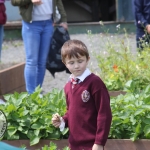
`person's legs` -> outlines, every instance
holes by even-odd
[[[4,29],[3,25],[0,25],[0,62],[1,60],[1,53],[3,40],[3,35]]]
[[[36,86],[40,85],[41,87],[44,79],[46,68],[46,63],[47,57],[49,52],[51,39],[53,34],[53,30],[52,21],[47,21],[44,28],[42,33],[41,35],[40,48],[38,60],[37,76]]]
[[[26,89],[29,94],[33,93],[34,92],[37,85],[42,85],[43,79],[44,78],[46,61],[46,60],[48,53],[50,43],[50,39],[52,35],[52,29],[53,29],[51,20],[47,21],[33,21],[32,23],[28,23],[23,21],[22,33],[23,39],[25,46],[26,58],[25,73],[24,71],[26,85]],[[45,64],[43,64],[41,63],[45,63]]]

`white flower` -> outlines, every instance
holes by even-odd
[[[100,25],[104,25],[102,21],[99,21]]]
[[[88,34],[91,34],[91,30],[87,30]]]
[[[141,24],[141,21],[139,19],[138,24]]]
[[[115,27],[118,29],[120,29],[120,24],[119,24]]]

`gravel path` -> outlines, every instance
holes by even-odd
[[[70,35],[71,39],[79,39],[84,42],[87,46],[90,52],[91,58],[89,66],[93,71],[97,71],[99,69],[96,61],[94,57],[93,55],[92,57],[93,52],[103,51],[105,50],[104,45],[105,47],[105,43],[108,39],[108,38],[113,42],[117,44],[116,42],[118,39],[122,39],[124,38],[123,35],[119,35],[111,34],[113,35],[97,34],[91,34],[90,36],[87,34],[77,34],[73,35]],[[1,56],[1,63],[2,65],[7,67],[11,65],[9,64],[15,64],[21,62],[25,62],[25,57],[24,48],[22,40],[17,40],[13,41],[4,41],[3,44],[3,48]],[[47,70],[46,73],[44,80],[43,87],[44,92],[48,92],[52,90],[54,88],[63,89],[63,87],[67,81],[69,76],[70,75],[65,72],[56,73],[54,79],[52,76]],[[130,34],[128,39],[130,43],[131,50],[134,52],[136,52],[136,47],[135,34]],[[2,66],[0,69],[3,69]]]

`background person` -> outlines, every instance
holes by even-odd
[[[6,9],[5,4],[4,5],[5,0],[0,0],[0,61],[1,59],[1,53],[3,40],[4,32],[4,24],[5,24],[7,19],[6,12],[5,13]]]
[[[66,66],[72,74],[71,74],[69,82],[65,85],[64,89],[66,98],[67,107],[67,111],[65,115],[61,118],[57,113],[53,115],[52,120],[52,124],[56,127],[60,127],[63,131],[64,125],[69,128],[69,145],[72,150],[103,150],[103,146],[104,146],[107,140],[110,128],[112,117],[110,105],[110,98],[107,90],[105,85],[101,79],[93,73],[92,74],[87,67],[89,60],[89,54],[87,48],[84,43],[78,40],[68,40],[62,47],[61,52],[62,60]]]
[[[143,48],[142,43],[143,43],[142,41],[150,43],[150,34],[149,36],[150,32],[150,1],[148,0],[134,0],[134,11],[135,15],[136,27],[136,36],[137,46],[140,50],[141,49]]]
[[[17,0],[11,0],[12,5],[17,6],[19,6],[21,17],[22,15],[22,35],[25,47],[26,59],[25,69],[24,73],[26,85],[26,89],[29,94],[33,93],[39,84],[41,88],[43,83],[46,67],[46,61],[48,54],[50,46],[50,42],[53,34],[53,23],[55,23],[56,7],[56,5],[61,15],[61,21],[62,23],[60,25],[67,29],[67,25],[66,21],[67,21],[66,15],[62,2],[62,0]]]

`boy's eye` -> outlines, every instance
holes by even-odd
[[[81,63],[84,61],[82,60],[77,61],[80,63]]]
[[[74,64],[74,62],[69,62],[69,64]]]

